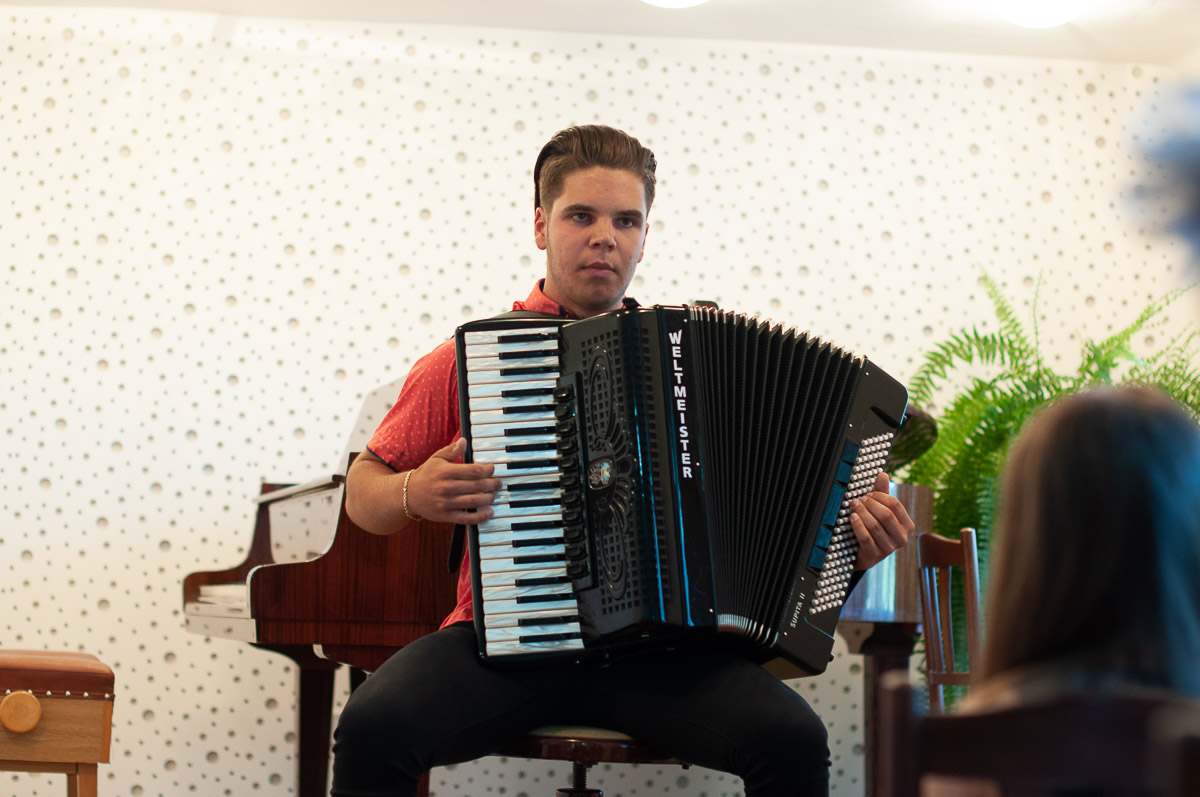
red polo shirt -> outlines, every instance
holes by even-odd
[[[454,342],[450,339],[416,362],[410,372],[395,404],[385,417],[369,442],[368,449],[398,472],[418,467],[437,451],[451,444],[460,437],[458,397]],[[443,622],[443,626],[473,618],[470,569],[465,552],[459,569],[456,608]],[[547,313],[570,317],[569,313],[542,292],[540,279],[526,300],[514,302],[513,309]]]

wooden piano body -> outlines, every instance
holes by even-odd
[[[252,540],[245,559],[233,568],[189,574],[182,583],[186,629],[209,636],[240,640],[290,657],[299,667],[297,789],[299,797],[326,797],[326,789],[335,671],[343,662],[361,671],[373,671],[397,649],[434,630],[454,607],[456,576],[444,566],[429,566],[447,561],[452,527],[425,521],[417,532],[382,537],[363,531],[347,517],[344,507],[345,469],[303,485],[264,484],[259,497]],[[367,398],[342,460],[347,467],[398,394],[400,382],[380,387]]]
[[[357,527],[344,512],[345,470],[325,478],[295,486],[264,484],[259,498],[253,537],[245,561],[230,569],[189,574],[183,584],[186,628],[199,634],[240,640],[290,657],[299,667],[297,793],[301,797],[325,797],[327,783],[334,672],[342,662],[360,671],[373,671],[397,649],[438,627],[454,606],[456,577],[446,566],[452,528],[424,521],[418,534],[373,535]],[[872,756],[879,746],[872,741],[878,677],[887,669],[906,668],[920,626],[915,550],[905,548],[868,572],[855,589],[842,614],[839,628],[853,652],[864,654],[868,790],[872,779]],[[348,464],[363,447],[399,391],[400,382],[379,387],[366,401],[342,461]],[[918,532],[930,528],[931,504],[929,489],[895,485],[894,490],[916,521]],[[782,677],[790,677],[786,662],[767,666]]]

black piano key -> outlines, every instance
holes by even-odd
[[[537,482],[519,483],[506,485],[509,493],[518,493],[524,491],[531,491],[557,488],[560,483],[556,480],[546,480],[548,481]]]
[[[514,557],[512,561],[515,565],[538,564],[551,564],[565,561],[565,554],[544,554],[546,555],[526,556],[522,556]]]
[[[517,587],[528,587],[568,583],[570,579],[565,576],[518,578],[512,583]]]
[[[499,369],[499,374],[503,377],[531,376],[544,374],[557,373],[560,369],[556,366],[537,366],[535,367],[527,367],[503,368]]]
[[[524,603],[541,603],[554,602],[573,599],[574,595],[570,591],[563,593],[543,594],[519,596],[514,601],[519,604]]]
[[[512,399],[516,398],[540,396],[552,396],[554,388],[550,387],[545,387],[541,388],[517,388],[500,391],[500,397]]]
[[[528,359],[548,357],[552,356],[556,357],[558,354],[557,348],[553,349],[518,351],[503,351],[498,354],[498,360],[509,360]]]
[[[554,433],[554,426],[546,426],[544,427],[527,427],[506,429],[504,436],[508,437],[533,436],[550,434]]]
[[[523,547],[538,547],[551,544],[559,544],[564,542],[563,536],[549,536],[544,538],[515,540],[511,541],[511,547],[515,549]]]
[[[497,343],[506,344],[536,341],[543,340],[557,340],[558,336],[557,332],[526,332],[504,335],[498,335],[496,339]]]
[[[543,499],[535,499],[520,501],[516,501],[510,500],[508,505],[514,508],[521,508],[545,506],[557,506],[561,505],[561,499],[557,498],[545,498]]]
[[[527,462],[508,462],[509,471],[527,471],[534,468],[551,468],[558,465],[558,459],[552,459],[548,460],[530,460]]]
[[[513,531],[523,531],[547,529],[557,529],[561,526],[561,522],[556,520],[542,520],[538,521],[514,522],[510,525]]]
[[[551,617],[525,617],[518,619],[517,623],[518,627],[523,627],[543,625],[554,623],[564,623],[578,622],[581,620],[581,616],[577,614],[569,614]]]
[[[538,443],[536,444],[516,444],[504,447],[504,451],[510,453],[542,451],[553,451],[557,448],[554,443]]]
[[[540,642],[569,641],[583,638],[580,632],[572,633],[560,633],[540,634],[520,635],[517,640],[523,644],[528,644]]]
[[[502,414],[510,415],[531,414],[540,414],[551,413],[553,406],[549,404],[544,405],[531,405],[509,406],[502,408]]]

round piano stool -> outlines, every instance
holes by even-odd
[[[572,766],[571,787],[557,789],[555,797],[602,797],[602,791],[587,787],[588,770],[597,763],[658,764],[676,765],[688,768],[689,764],[661,753],[628,735],[604,729],[589,727],[550,726],[536,729],[526,736],[498,751],[496,755],[535,759],[569,761]]]
[[[21,691],[8,694],[0,702],[0,724],[7,730],[17,734],[27,733],[37,726],[42,716],[41,704],[33,693]]]
[[[98,797],[98,765],[110,760],[114,672],[96,657],[82,653],[0,649],[0,745],[0,770],[66,774],[69,797]]]

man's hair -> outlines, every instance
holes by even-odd
[[[653,153],[630,135],[611,127],[600,125],[572,126],[559,132],[541,149],[534,168],[535,206],[548,209],[561,194],[566,177],[573,172],[594,167],[601,167],[631,172],[643,181],[647,213],[654,199],[656,161]]]
[[[988,591],[987,630],[982,675],[986,678],[1031,667],[1075,665],[1072,676],[1169,688],[1200,698],[1200,510],[1200,433],[1195,420],[1167,397],[1147,387],[1090,389],[1057,402],[1029,423],[1010,452],[1001,489]]]

